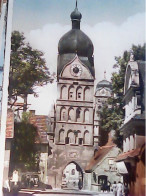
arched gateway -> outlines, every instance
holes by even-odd
[[[63,171],[62,176],[62,188],[65,189],[65,188],[72,189],[82,189],[83,185],[83,173],[81,168],[77,163],[73,161],[74,162],[69,162],[71,163],[67,164]]]

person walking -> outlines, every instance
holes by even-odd
[[[123,196],[123,186],[121,182],[119,181],[117,185],[117,196]]]
[[[124,183],[124,196],[128,196],[129,195],[129,191],[128,184],[126,183]]]
[[[112,188],[114,195],[115,196],[117,196],[117,185],[115,180],[113,184],[112,183]]]
[[[9,180],[7,178],[4,183],[3,190],[3,194],[4,196],[8,196],[10,191],[10,189]]]
[[[107,191],[110,192],[111,182],[109,180],[107,183]]]
[[[12,196],[17,196],[19,191],[19,189],[18,182],[16,185],[13,181],[13,184],[11,192]]]

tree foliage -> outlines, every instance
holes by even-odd
[[[114,130],[115,132],[114,138],[113,139],[115,143],[118,147],[122,148],[123,138],[121,133],[120,132],[120,126],[122,125],[124,117],[123,101],[124,91],[124,83],[126,67],[130,57],[130,53],[129,51],[125,51],[122,57],[115,57],[116,63],[113,67],[115,70],[116,71],[112,73],[111,82],[112,80],[112,88],[113,96],[108,99],[108,102],[106,106],[104,106],[101,112],[101,128],[109,132],[109,131]],[[145,60],[145,45],[141,46],[139,45],[137,46],[133,45],[132,48],[135,60]]]
[[[37,128],[33,125],[29,123],[29,119],[30,115],[29,113],[24,112],[22,117],[22,121],[20,122],[15,122],[14,127],[14,138],[12,142],[11,159],[11,166],[12,170],[15,168],[23,170],[32,170],[30,171],[37,169],[36,157],[38,154],[38,152],[36,148],[35,142],[37,135]]]
[[[23,34],[17,31],[13,31],[15,32],[12,32],[11,43],[11,60],[10,64],[9,85],[9,103],[10,103],[12,107],[17,100],[17,97],[20,96],[23,98],[27,98],[28,93],[29,94],[35,94],[34,89],[35,86],[42,86],[48,83],[53,81],[53,77],[50,73],[48,67],[46,66],[46,62],[44,58],[43,57],[44,54],[40,51],[32,48],[29,43],[25,43],[25,38]]]

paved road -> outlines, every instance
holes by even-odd
[[[56,196],[54,195],[59,196],[72,196],[70,195],[76,196],[80,196],[78,195],[85,196],[114,196],[113,193],[98,193],[94,192],[82,191],[69,190],[65,191],[61,190],[60,191],[58,190],[40,191],[33,191],[25,190],[21,190],[18,195],[19,196]]]

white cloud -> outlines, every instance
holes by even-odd
[[[136,44],[144,44],[144,25],[145,27],[144,18],[144,13],[140,13],[130,17],[122,24],[118,26],[113,24],[109,22],[105,22],[99,23],[93,26],[85,25],[81,24],[81,28],[90,38],[93,42],[94,46],[94,54],[96,77],[96,81],[99,81],[103,79],[103,74],[106,69],[107,75],[107,79],[110,79],[111,74],[113,70],[112,67],[115,62],[113,57],[122,55],[124,50],[129,50],[132,44],[138,45]],[[63,34],[70,30],[71,26],[63,26],[59,24],[47,24],[41,29],[31,30],[27,37],[28,40],[33,47],[43,51],[45,53],[45,57],[48,65],[51,71],[56,71],[57,65],[57,56],[58,42]],[[41,105],[41,108],[37,107],[37,113],[47,114],[50,107],[51,101],[55,99],[56,95],[55,90],[53,93],[54,86],[48,85],[48,86],[43,88],[43,89],[40,93],[40,97],[34,102],[31,100],[33,102],[32,107],[36,106]]]
[[[32,95],[28,96],[28,103],[32,105],[28,107],[30,108],[28,109],[35,110],[36,110],[36,114],[44,115],[48,115],[50,110],[52,109],[52,105],[55,103],[56,99],[57,91],[57,87],[56,83],[52,83],[54,84],[49,84],[43,87],[40,87],[36,88],[36,91],[39,96],[37,98]]]

